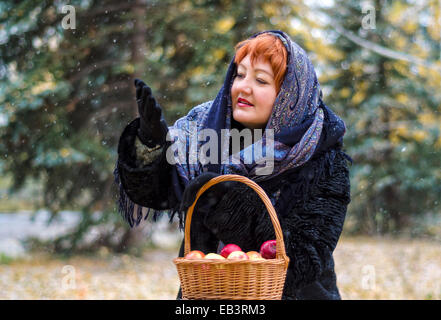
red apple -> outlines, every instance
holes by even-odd
[[[269,240],[265,242],[264,242],[261,247],[260,249],[260,253],[263,258],[268,259],[274,259],[276,256],[276,240]]]
[[[227,259],[238,260],[249,260],[249,258],[247,254],[245,252],[241,251],[233,251],[228,255]]]
[[[238,245],[234,244],[228,244],[224,246],[220,253],[224,258],[227,258],[232,252],[237,251],[242,251],[242,250]]]
[[[205,259],[218,259],[223,260],[226,259],[222,256],[218,254],[214,253],[207,253],[209,254],[205,255]]]
[[[261,255],[261,254],[256,251],[250,251],[246,253],[248,256],[250,260],[264,260]]]
[[[190,251],[185,257],[185,259],[203,259],[205,255],[204,253],[198,250],[192,250],[194,251]]]

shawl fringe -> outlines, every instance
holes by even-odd
[[[184,230],[184,225],[182,217],[182,213],[179,211],[178,207],[168,210],[156,210],[152,208],[147,208],[137,204],[132,201],[127,194],[124,189],[120,180],[118,166],[116,165],[113,173],[114,175],[114,180],[118,187],[118,196],[117,203],[118,211],[123,218],[129,225],[131,228],[136,227],[142,222],[140,221],[146,220],[151,214],[153,222],[156,222],[161,215],[165,212],[167,212],[170,224],[177,213],[178,214],[179,220],[179,225],[180,229]]]

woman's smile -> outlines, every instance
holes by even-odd
[[[243,98],[239,98],[237,102],[237,105],[240,107],[253,107],[254,105],[250,102],[247,100]]]

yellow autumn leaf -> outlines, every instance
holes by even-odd
[[[395,130],[395,132],[397,135],[405,137],[408,136],[408,131],[407,127],[406,127],[402,125],[400,126],[398,126]]]
[[[351,101],[355,104],[360,104],[366,97],[366,92],[369,85],[366,81],[361,81],[356,84],[355,92],[357,92],[352,96]]]
[[[123,63],[122,70],[130,74],[134,73],[134,71],[135,69],[133,64],[131,63],[125,63],[124,65]]]
[[[199,76],[199,75],[203,74],[204,70],[205,69],[201,66],[198,66],[190,70],[191,75],[195,76]]]
[[[400,93],[396,95],[395,99],[402,104],[406,104],[410,101],[409,100],[407,95],[403,93]]]
[[[401,108],[390,108],[389,111],[389,121],[398,121],[402,120],[402,112]]]
[[[350,94],[350,89],[346,87],[340,90],[340,96],[343,98],[348,98]]]
[[[263,10],[266,15],[269,16],[273,16],[277,15],[277,10],[275,5],[271,3],[265,3],[263,6]]]
[[[398,50],[406,49],[407,45],[408,47],[408,42],[407,42],[406,38],[405,38],[401,36],[397,35],[397,36],[393,38],[395,48]]]
[[[218,33],[223,34],[231,30],[235,23],[235,19],[232,17],[226,17],[219,20],[215,23],[215,28]]]
[[[420,123],[426,126],[431,126],[435,125],[439,123],[439,121],[433,114],[429,113],[422,113],[418,115],[418,119]]]
[[[428,78],[430,83],[433,87],[439,88],[441,85],[441,75],[439,71],[433,68],[432,68],[428,70],[429,76]]]
[[[365,72],[364,70],[365,66],[364,64],[358,61],[355,61],[351,63],[350,68],[351,72],[353,73],[355,77],[361,77]]]
[[[409,50],[408,50],[411,55],[416,56],[419,58],[424,59],[430,58],[429,57],[429,51],[418,44],[414,43],[413,43],[408,47],[410,47]]]
[[[42,92],[47,90],[51,90],[55,88],[56,84],[55,82],[52,74],[47,72],[47,73],[44,74],[44,80],[36,83],[33,87],[32,86],[31,93],[34,95],[36,95]]]
[[[399,144],[401,141],[399,137],[396,133],[392,132],[389,136],[389,140],[391,143],[391,144],[395,146]]]
[[[433,40],[437,41],[441,40],[441,7],[439,1],[433,1],[430,5],[431,19],[430,23],[427,25],[427,29],[428,33]]]
[[[364,92],[358,91],[353,95],[353,96],[351,100],[355,105],[359,104],[364,100],[366,96]]]
[[[370,84],[368,81],[359,81],[357,84],[357,90],[360,90],[365,91],[369,88]]]
[[[226,54],[226,50],[221,48],[219,49],[214,49],[212,53],[212,56],[216,59],[214,60],[218,60],[222,59],[225,55]]]
[[[427,31],[430,37],[434,40],[439,40],[441,36],[441,29],[440,24],[434,23],[432,23],[427,26]]]
[[[406,61],[398,61],[398,60],[393,63],[393,68],[401,74],[405,76],[408,76],[409,74],[409,63]]]
[[[422,130],[415,130],[412,135],[414,139],[418,142],[420,142],[424,141],[427,137],[428,135],[426,131]]]
[[[402,140],[402,138],[409,138],[409,131],[407,127],[403,125],[399,125],[401,126],[398,126],[390,132],[389,137],[390,142],[394,145],[398,145]]]
[[[388,20],[393,24],[395,25],[403,18],[403,14],[405,10],[405,6],[401,3],[398,1],[394,2],[393,3],[390,12],[388,16]]]
[[[66,148],[62,148],[59,153],[60,153],[61,157],[65,158],[67,157],[71,154],[70,150]]]
[[[47,90],[51,90],[55,87],[55,83],[47,82],[42,82],[37,84],[32,88],[31,93],[34,95],[36,95]]]
[[[332,47],[327,47],[325,51],[324,51],[326,56],[328,60],[333,61],[338,61],[342,60],[344,56],[342,52],[336,48]]]
[[[408,34],[412,34],[416,31],[418,27],[417,23],[414,22],[409,20],[403,25],[402,29]]]

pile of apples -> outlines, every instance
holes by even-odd
[[[191,251],[184,257],[187,259],[215,259],[222,260],[226,259],[235,260],[256,260],[275,259],[276,255],[276,240],[268,240],[261,245],[260,252],[254,251],[243,252],[239,246],[235,244],[229,244],[225,245],[219,254],[215,253],[209,253],[205,255],[202,251],[196,250]]]

